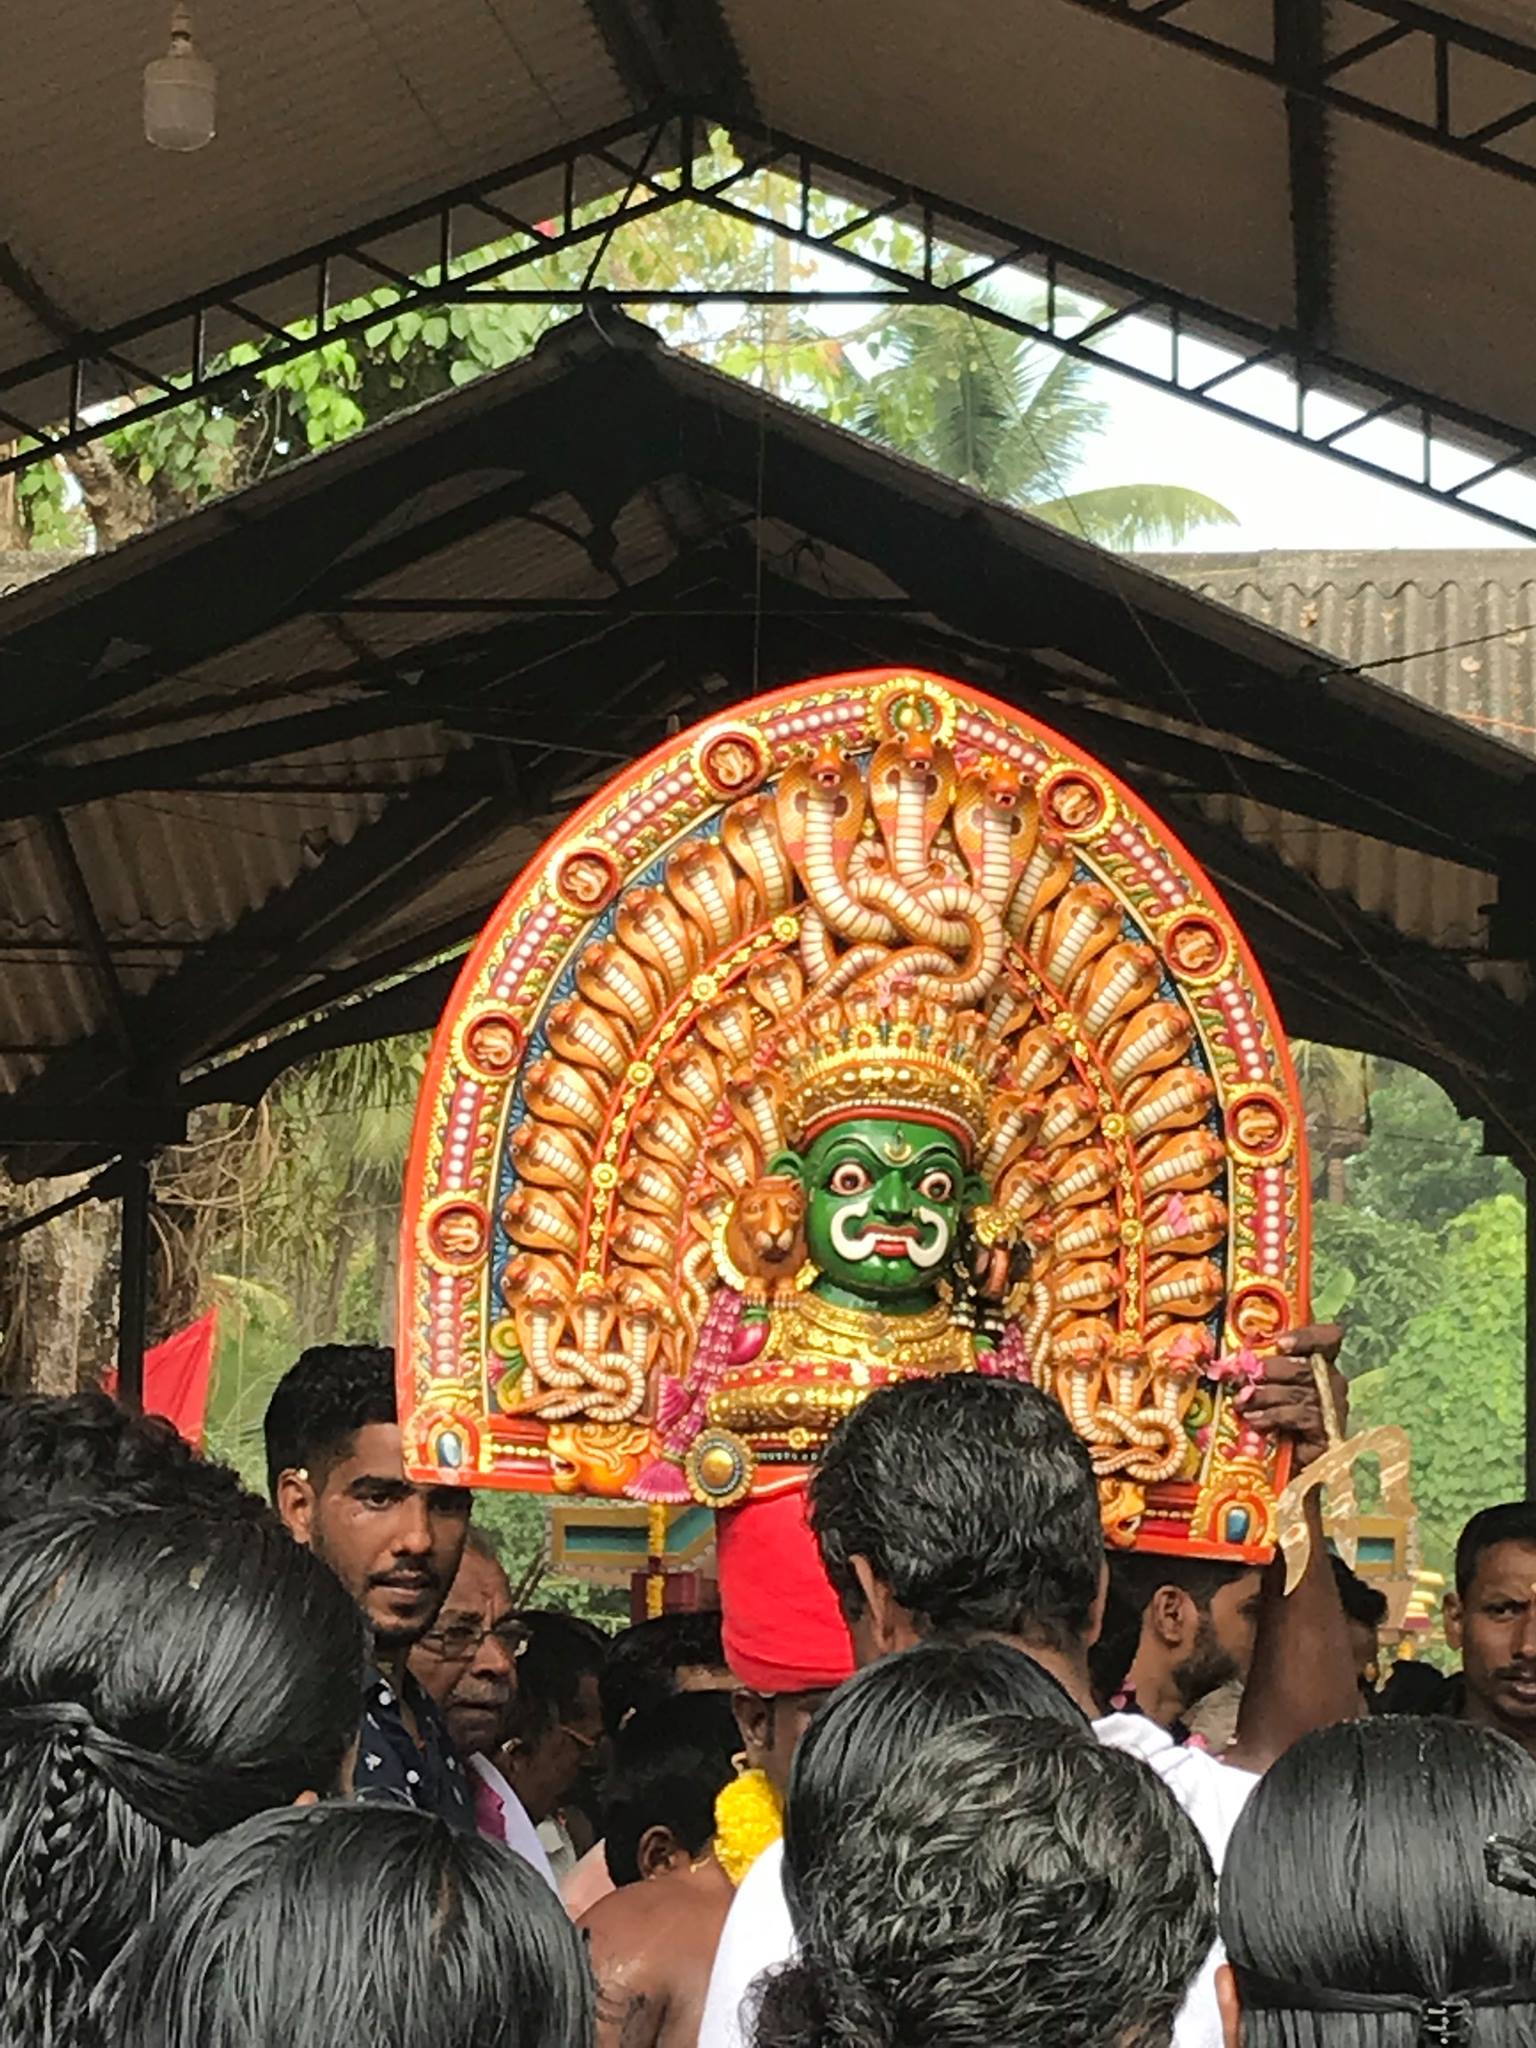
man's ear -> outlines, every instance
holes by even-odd
[[[909,1613],[896,1600],[890,1588],[875,1573],[868,1559],[856,1554],[849,1561],[859,1584],[866,1611],[865,1628],[876,1658],[911,1646],[919,1640],[919,1634]]]
[[[978,1173],[972,1172],[967,1175],[962,1185],[961,1198],[963,1209],[967,1211],[984,1206],[990,1202],[991,1192],[987,1181]]]
[[[785,1177],[796,1181],[804,1188],[807,1178],[806,1163],[803,1155],[791,1150],[785,1150],[775,1155],[768,1163],[767,1171],[769,1175]]]
[[[311,1545],[317,1492],[306,1468],[288,1468],[279,1473],[274,1496],[274,1507],[293,1540],[305,1546]]]
[[[1148,1604],[1146,1614],[1158,1643],[1170,1650],[1182,1649],[1198,1629],[1198,1611],[1183,1590],[1171,1585],[1158,1587]]]
[[[1242,2036],[1242,2008],[1235,1975],[1230,1965],[1223,1963],[1215,1972],[1215,1986],[1225,2048],[1241,2048]]]
[[[768,1697],[740,1687],[731,1694],[732,1709],[743,1742],[748,1768],[762,1769],[764,1759],[772,1744],[773,1703]]]
[[[643,1832],[637,1847],[637,1863],[641,1879],[645,1880],[668,1872],[689,1861],[685,1851],[670,1828],[663,1824],[656,1824]]]
[[[1463,1648],[1464,1632],[1464,1614],[1462,1601],[1456,1593],[1448,1591],[1443,1600],[1443,1629],[1448,1648],[1458,1652]]]

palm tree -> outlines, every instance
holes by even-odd
[[[1104,546],[1123,549],[1154,543],[1178,543],[1199,526],[1236,523],[1232,512],[1209,496],[1182,486],[1139,482],[1072,493],[1065,486],[1087,447],[1108,425],[1109,407],[1087,394],[1091,365],[948,307],[903,307],[867,346],[873,364],[838,409],[853,429],[954,479]],[[1018,308],[1023,318],[1044,324],[1044,302]],[[988,302],[1005,309],[1010,302],[994,295]]]

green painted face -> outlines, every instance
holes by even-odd
[[[842,1294],[890,1305],[906,1297],[915,1308],[932,1299],[938,1282],[948,1271],[962,1211],[985,1196],[979,1182],[969,1174],[957,1139],[922,1122],[863,1118],[833,1125],[817,1137],[804,1155],[786,1153],[773,1162],[772,1170],[797,1176],[807,1193],[806,1246],[825,1283]]]

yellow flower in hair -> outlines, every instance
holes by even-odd
[[[756,1769],[744,1772],[720,1791],[715,1804],[715,1857],[733,1884],[738,1886],[759,1856],[774,1842],[782,1838],[783,1812],[781,1797],[765,1773]]]

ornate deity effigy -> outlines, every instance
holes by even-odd
[[[1284,1454],[1244,1424],[1239,1393],[1263,1351],[1305,1312],[1306,1188],[1298,1094],[1273,1004],[1230,915],[1190,857],[1124,786],[1076,748],[1015,710],[930,675],[885,671],[824,679],[770,695],[670,741],[594,797],[512,885],[465,964],[429,1057],[408,1171],[399,1340],[402,1421],[415,1475],[539,1491],[724,1507],[800,1485],[835,1423],[873,1389],[909,1375],[969,1370],[1025,1378],[1056,1396],[1091,1452],[1111,1542],[1212,1556],[1269,1554]]]

